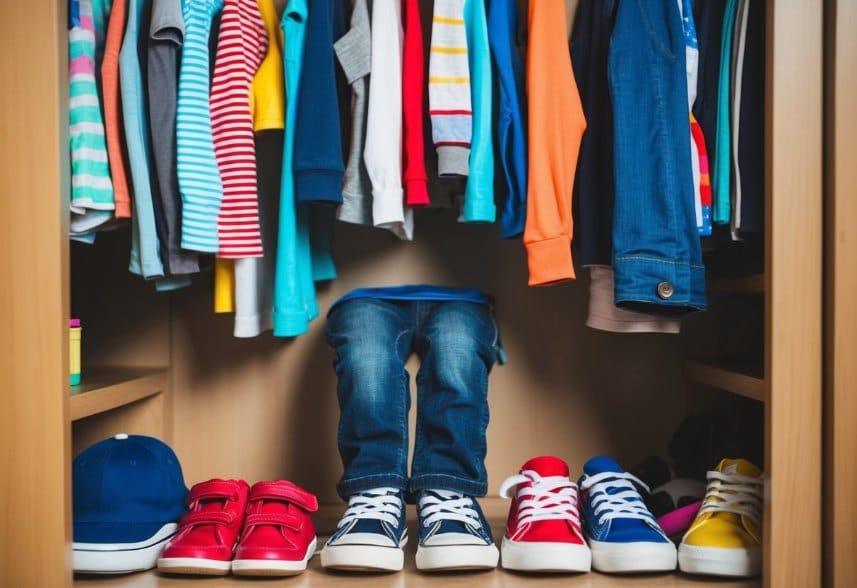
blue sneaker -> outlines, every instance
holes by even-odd
[[[592,554],[592,568],[602,572],[616,572],[620,573],[670,571],[676,569],[677,549],[657,523],[653,515],[647,508],[635,485],[648,489],[638,478],[626,472],[611,458],[602,456],[590,459],[584,466],[584,475],[580,478],[581,508],[585,532]]]
[[[478,503],[471,497],[450,491],[437,489],[421,491],[417,502],[420,537],[416,555],[416,567],[424,571],[434,571],[459,569],[487,569],[497,567],[499,552],[493,541],[491,531]]]
[[[348,506],[339,522],[335,531],[329,538],[321,552],[321,566],[327,568],[373,572],[402,570],[404,558],[403,548],[407,542],[407,530],[405,518],[405,506],[401,490],[383,487],[369,490],[349,497]]]

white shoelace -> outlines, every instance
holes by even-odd
[[[337,529],[346,525],[357,519],[377,519],[397,526],[403,507],[402,501],[396,493],[396,489],[392,488],[380,487],[351,496],[346,510],[339,522]]]
[[[439,521],[446,520],[455,520],[477,528],[482,526],[477,511],[474,507],[473,499],[451,491],[437,489],[421,494],[418,505],[423,517],[423,525],[427,527]]]
[[[516,497],[518,501],[518,528],[515,535],[525,530],[528,524],[536,521],[551,520],[566,520],[571,522],[575,530],[579,530],[580,524],[578,509],[578,487],[566,476],[542,476],[533,470],[525,470],[519,474],[508,477],[502,484],[500,488],[500,496],[504,498],[511,498],[509,491],[514,487],[526,482],[531,485],[519,487],[516,493]]]
[[[654,517],[646,507],[641,496],[633,484],[634,481],[649,492],[648,486],[632,474],[625,472],[604,472],[590,476],[585,476],[579,485],[582,490],[592,490],[590,501],[599,525],[612,519],[623,518],[639,519],[654,524],[654,528],[659,528],[656,523]],[[607,490],[614,490],[610,494]]]
[[[700,510],[700,514],[711,512],[727,512],[748,517],[758,526],[761,522],[761,497],[763,482],[763,478],[736,474],[726,474],[716,471],[708,471],[707,476],[708,483],[703,504]]]

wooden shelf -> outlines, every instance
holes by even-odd
[[[689,360],[684,363],[683,370],[685,377],[691,380],[705,385],[734,393],[762,402],[764,401],[765,385],[761,364],[756,360],[728,358],[721,361],[699,361]]]
[[[84,370],[81,385],[71,386],[70,411],[70,419],[74,421],[111,410],[163,392],[167,385],[167,368],[92,367]]]
[[[694,577],[682,573],[635,575],[608,575],[595,572],[580,574],[526,574],[509,572],[501,569],[479,572],[422,573],[415,569],[413,552],[406,548],[405,569],[399,573],[381,574],[341,573],[327,572],[320,567],[318,555],[312,558],[306,572],[296,577],[250,581],[233,576],[217,577],[167,577],[152,571],[120,576],[75,576],[74,587],[111,588],[136,588],[229,587],[246,587],[251,584],[259,586],[288,586],[292,588],[339,588],[345,586],[352,588],[430,588],[442,585],[446,588],[514,588],[563,586],[569,588],[695,588],[709,587],[724,588],[761,588],[760,579],[725,579],[710,577]],[[417,542],[411,537],[409,544]]]

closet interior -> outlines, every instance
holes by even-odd
[[[0,269],[6,281],[0,302],[7,329],[0,355],[8,383],[7,418],[0,432],[4,484],[0,568],[11,586],[170,586],[188,583],[151,572],[116,578],[73,578],[68,564],[71,538],[70,460],[90,443],[119,432],[153,435],[167,441],[179,455],[187,485],[212,477],[240,477],[251,481],[286,477],[319,495],[319,529],[329,532],[342,508],[334,488],[341,471],[337,452],[335,379],[318,318],[307,334],[294,339],[234,339],[231,317],[212,314],[211,275],[198,276],[192,286],[167,295],[127,272],[128,229],[102,233],[94,246],[68,242],[68,182],[67,117],[66,6],[63,0],[10,5],[0,59],[10,82],[0,93],[3,138],[0,142]],[[723,586],[819,586],[822,568],[820,542],[794,539],[821,537],[822,197],[822,9],[814,3],[767,0],[765,272],[738,280],[709,280],[709,311],[683,321],[681,334],[610,334],[585,327],[589,280],[583,271],[575,282],[537,289],[526,286],[526,255],[519,240],[503,240],[496,225],[459,225],[451,210],[419,210],[416,241],[407,244],[374,229],[338,223],[333,252],[340,276],[318,290],[322,316],[334,299],[355,287],[423,283],[480,287],[494,295],[508,364],[494,368],[490,379],[488,445],[489,496],[482,502],[497,528],[503,525],[508,504],[496,497],[500,482],[530,456],[549,453],[565,458],[576,476],[587,456],[608,453],[629,466],[649,455],[664,455],[672,433],[686,415],[705,410],[728,414],[769,481],[764,503],[764,571],[761,579],[717,584]],[[589,575],[562,578],[567,586],[696,586],[711,582],[678,573],[650,578]],[[396,585],[421,581],[416,578],[325,576],[316,563],[295,585]],[[490,586],[525,585],[554,578],[518,576],[499,571],[421,580]],[[83,319],[83,384],[69,388],[68,317]],[[239,584],[229,578],[198,582],[207,585]]]

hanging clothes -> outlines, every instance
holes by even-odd
[[[235,319],[233,332],[235,337],[254,337],[272,326],[271,311],[272,286],[269,292],[260,281],[259,260],[265,253],[262,235],[258,172],[250,92],[256,74],[268,51],[269,37],[267,28],[256,0],[226,0],[222,15],[210,101],[214,146],[224,190],[218,222],[219,258],[233,258]]]
[[[364,159],[372,185],[373,199],[373,222],[374,226],[389,229],[402,240],[413,240],[413,210],[404,207],[402,180],[402,111],[403,30],[401,24],[401,0],[392,0],[388,2],[373,2],[371,25],[372,34],[371,71],[367,125],[367,132]]]
[[[492,0],[489,6],[488,19],[489,43],[499,84],[497,126],[498,155],[503,171],[506,189],[506,195],[501,216],[501,231],[504,238],[515,238],[522,235],[526,216],[527,162],[526,127],[525,123],[526,113],[524,86],[524,72],[518,36],[519,19],[516,0]]]
[[[676,334],[680,332],[681,324],[680,319],[632,311],[617,307],[614,302],[614,294],[615,286],[613,270],[609,267],[591,266],[590,271],[589,304],[586,323],[588,327],[609,332],[624,333],[659,333]]]
[[[571,252],[572,225],[571,200],[580,143],[586,124],[574,79],[567,43],[565,2],[529,2],[529,44],[527,57],[528,127],[529,160],[528,169],[527,215],[523,240],[527,251],[530,285],[544,285],[575,278]]]
[[[165,276],[160,253],[160,246],[154,218],[153,199],[156,195],[153,191],[150,174],[151,158],[151,142],[148,115],[148,104],[139,49],[147,45],[141,42],[141,34],[148,36],[151,5],[149,0],[129,0],[125,35],[119,57],[120,71],[120,85],[124,126],[134,194],[134,213],[132,217],[132,244],[129,271],[150,280]]]
[[[372,187],[363,157],[365,146],[367,123],[369,80],[371,68],[371,40],[370,17],[367,0],[356,0],[353,8],[348,32],[335,42],[334,47],[339,62],[352,89],[351,118],[352,124],[348,160],[345,170],[342,191],[343,200],[338,212],[338,219],[345,222],[372,226]]]
[[[731,161],[731,170],[732,180],[730,184],[731,213],[730,218],[730,232],[733,240],[740,240],[742,186],[741,170],[738,164],[738,148],[741,131],[740,125],[741,121],[740,115],[742,98],[744,56],[746,44],[747,20],[749,4],[749,0],[739,0],[736,16],[732,47],[732,59],[730,79],[732,90],[730,99]]]
[[[125,160],[123,131],[121,119],[119,79],[119,53],[124,35],[128,0],[113,0],[108,23],[103,61],[101,67],[102,93],[107,150],[115,201],[114,218],[119,219],[131,218],[131,196]]]
[[[464,222],[494,222],[496,218],[496,207],[494,203],[493,97],[492,69],[488,36],[487,16],[485,8],[485,0],[465,0],[464,7],[465,30],[467,42],[467,53],[471,84],[472,124],[473,125],[468,177],[460,220]]]
[[[613,117],[607,73],[608,49],[614,21],[617,2],[600,0],[581,0],[572,33],[571,46],[571,57],[587,126],[581,142],[573,197],[575,258],[581,266],[611,266],[614,194],[614,176]]]
[[[154,147],[152,163],[154,180],[157,184],[159,199],[154,201],[155,221],[160,244],[162,264],[167,275],[193,274],[200,271],[199,254],[181,249],[181,198],[178,186],[176,158],[176,112],[178,97],[178,81],[180,56],[184,34],[184,22],[181,10],[181,0],[153,0],[147,48],[147,82],[150,132]]]
[[[404,0],[403,78],[402,83],[404,150],[404,180],[405,200],[408,207],[425,206],[430,204],[430,200],[427,182],[428,178],[426,170],[424,144],[424,119],[426,82],[422,23],[420,13],[419,0]]]
[[[308,217],[303,209],[296,206],[295,197],[295,182],[293,161],[295,138],[295,129],[308,9],[307,0],[288,0],[281,19],[281,27],[284,36],[283,59],[286,101],[280,194],[274,293],[273,323],[274,335],[280,337],[294,337],[307,332],[310,321],[319,315],[312,275],[309,240]]]
[[[615,165],[615,198],[613,232],[614,302],[621,308],[655,314],[679,315],[706,309],[705,275],[696,220],[692,172],[684,36],[678,5],[674,2],[659,3],[619,1],[610,45],[608,71],[614,117]],[[640,22],[647,22],[649,27],[639,27]]]
[[[92,0],[79,0],[73,12],[76,17],[71,24],[69,35],[69,129],[71,172],[70,231],[73,236],[89,233],[113,218],[113,211],[115,207],[112,181],[110,175],[104,125],[100,107],[100,100],[96,80],[96,35]],[[81,237],[88,242],[92,239]]]
[[[469,160],[473,127],[470,85],[470,74],[464,16],[464,0],[434,0],[434,7],[429,66],[429,103],[433,141],[438,157],[438,172],[440,176],[453,175],[466,176],[469,172]]]
[[[259,221],[256,167],[252,121],[248,96],[253,78],[267,50],[268,38],[256,0],[225,0],[221,21],[210,99],[213,145],[222,183],[223,193],[218,219],[218,257],[235,259],[263,256]]]
[[[696,25],[699,54],[699,73],[697,79],[697,96],[693,106],[693,114],[698,121],[706,141],[706,150],[709,155],[709,162],[713,163],[715,151],[718,88],[720,67],[720,47],[725,8],[728,0],[706,0],[694,3],[694,18]]]
[[[764,226],[765,176],[765,145],[764,134],[765,86],[766,12],[765,3],[759,0],[748,0],[749,7],[747,16],[746,39],[743,64],[742,87],[742,96],[739,109],[740,132],[738,138],[737,165],[740,171],[742,190],[740,213],[741,223],[735,227],[746,237],[750,233],[762,234]]]
[[[294,154],[295,194],[297,203],[324,202],[340,204],[342,200],[342,184],[344,169],[341,140],[338,94],[333,44],[345,31],[344,1],[338,0],[313,0],[305,27],[305,46],[298,94]]]
[[[209,37],[215,17],[223,8],[223,0],[183,0],[182,8],[185,25],[185,38],[181,60],[176,121],[177,145],[177,167],[178,181],[182,198],[182,228],[181,245],[184,249],[202,252],[216,253],[219,247],[217,223],[223,192],[223,188],[214,150],[209,103],[210,52]]]
[[[731,70],[731,59],[734,28],[738,4],[738,0],[727,0],[723,21],[720,49],[720,63],[717,96],[717,108],[715,138],[715,147],[712,176],[713,202],[713,221],[718,224],[726,224],[730,223],[731,203],[731,134],[730,130]]]

